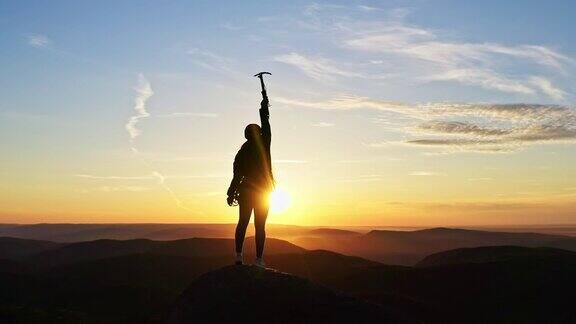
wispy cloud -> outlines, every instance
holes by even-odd
[[[408,140],[408,144],[451,148],[461,151],[503,152],[514,151],[526,146],[541,143],[576,142],[576,111],[572,108],[564,106],[546,105],[494,105],[472,104],[455,106],[438,104],[427,106],[432,112],[429,116],[442,119],[422,123],[413,129],[414,135],[422,134],[433,135],[431,137]]]
[[[208,179],[223,178],[227,178],[228,176],[229,175],[219,174],[203,174],[201,175],[183,175],[167,176],[164,178],[169,179]]]
[[[337,9],[342,9],[346,8],[346,6],[334,4],[326,3],[319,3],[315,2],[305,6],[303,10],[303,14],[306,16],[311,16],[313,17],[320,13],[321,13]]]
[[[446,148],[453,151],[504,152],[516,151],[528,145],[547,143],[576,142],[576,110],[571,107],[559,105],[514,104],[433,103],[419,104],[407,104],[355,96],[339,96],[332,99],[316,101],[299,100],[280,97],[276,99],[278,103],[294,107],[328,110],[340,110],[369,109],[398,114],[404,118],[404,127],[394,129],[412,137],[402,142],[396,141],[382,141],[364,144],[365,146],[375,148],[401,144]]]
[[[158,117],[177,118],[180,117],[187,118],[185,117],[192,118],[216,118],[220,115],[215,113],[197,112],[172,112],[174,113],[162,114],[155,115]]]
[[[373,148],[381,148],[393,146],[397,145],[401,145],[404,143],[400,141],[377,141],[375,142],[363,142],[362,145],[366,147]]]
[[[376,7],[365,5],[359,5],[358,8],[360,8],[362,10],[371,12],[372,11],[378,11],[382,9]]]
[[[564,99],[564,91],[553,85],[551,81],[545,77],[526,74],[521,76],[507,72],[522,63],[535,64],[564,72],[567,64],[572,64],[573,60],[565,55],[544,46],[524,45],[506,45],[494,43],[471,43],[446,40],[436,31],[406,24],[402,22],[374,24],[370,28],[357,32],[343,41],[345,47],[362,52],[382,55],[387,58],[397,58],[410,60],[407,65],[418,67],[418,73],[425,75],[416,78],[427,82],[436,81],[452,81],[510,93],[533,94],[540,92],[556,100]]]
[[[340,182],[375,182],[382,181],[386,178],[382,175],[378,174],[367,174],[363,175],[359,175],[354,177],[348,178],[344,178],[337,180]]]
[[[164,180],[169,179],[195,179],[216,178],[220,178],[227,177],[227,175],[210,174],[194,175],[172,175],[168,176],[162,175],[159,176],[159,172],[153,171],[150,175],[134,176],[128,176],[106,175],[77,174],[76,173],[75,177],[94,180],[111,180],[124,181],[153,180],[157,180],[160,178]]]
[[[154,171],[153,170],[152,174],[157,180],[158,184],[170,195],[176,204],[176,206],[180,208],[189,211],[193,211],[188,208],[187,208],[179,197],[173,190],[166,182],[166,177],[162,174],[160,172]]]
[[[85,174],[77,174],[76,177],[88,179],[99,180],[150,180],[155,178],[151,175],[139,176],[104,176]]]
[[[297,23],[300,27],[309,30],[336,45],[330,57],[314,55],[305,55],[294,51],[287,54],[274,56],[274,60],[292,65],[307,75],[319,81],[331,81],[337,78],[356,78],[387,79],[422,83],[445,82],[478,87],[490,90],[530,97],[542,96],[558,101],[563,101],[570,94],[558,84],[557,75],[566,76],[576,66],[575,60],[556,49],[538,44],[507,44],[488,41],[480,42],[466,41],[464,35],[456,35],[450,32],[419,26],[408,22],[410,9],[400,8],[370,19],[370,13],[380,10],[366,6],[353,6],[314,4],[305,7],[302,20]]]
[[[309,57],[296,53],[291,53],[284,55],[277,56],[273,59],[275,61],[291,65],[297,68],[310,77],[319,80],[328,81],[332,80],[336,77],[363,77],[363,75],[359,73],[343,69],[327,59],[320,57]]]
[[[467,135],[488,136],[496,136],[509,134],[513,130],[506,129],[502,129],[479,126],[480,125],[472,124],[467,122],[453,121],[432,121],[430,122],[423,123],[418,126],[419,131],[427,132],[449,134],[463,134]]]
[[[42,48],[50,46],[52,44],[52,40],[46,36],[45,35],[37,34],[33,34],[35,35],[31,35],[27,36],[27,42],[30,46],[38,48]]]
[[[244,28],[240,26],[229,22],[228,22],[220,24],[222,25],[219,26],[229,31],[238,31],[243,29]]]
[[[123,185],[117,186],[113,186],[105,185],[107,186],[102,186],[86,189],[87,188],[78,189],[77,191],[84,194],[92,193],[97,192],[111,193],[124,192],[143,192],[151,190],[151,188],[150,187],[138,186],[127,186]]]
[[[414,171],[409,174],[412,176],[443,176],[447,174],[441,173],[430,171]]]
[[[141,74],[139,74],[138,79],[138,84],[134,89],[137,93],[134,103],[134,108],[135,114],[131,117],[129,119],[125,126],[125,128],[130,136],[130,140],[132,141],[141,134],[141,131],[136,127],[140,119],[146,118],[150,116],[146,108],[146,104],[150,97],[154,94],[152,90],[151,86],[148,80]]]
[[[192,161],[212,161],[210,162],[219,161],[223,161],[227,160],[220,157],[204,156],[171,156],[169,157],[163,157],[153,158],[152,161],[157,162],[171,162]]]
[[[556,100],[563,100],[567,93],[563,90],[553,85],[551,81],[543,77],[536,76],[532,76],[529,80],[530,84],[531,83],[541,91],[550,97]]]
[[[109,192],[120,192],[124,191],[133,192],[141,192],[150,190],[151,189],[147,187],[137,186],[103,186],[96,188],[96,191]]]
[[[390,24],[383,23],[374,25],[370,29],[359,32],[355,37],[351,37],[345,41],[345,45],[351,48],[364,51],[383,53],[395,53],[421,60],[436,63],[448,68],[475,66],[473,65],[492,63],[495,55],[501,55],[519,59],[525,59],[534,63],[555,68],[562,69],[567,62],[573,62],[570,58],[547,47],[530,45],[506,45],[494,43],[475,43],[459,42],[443,40],[441,35],[432,30],[397,22]]]
[[[311,126],[316,127],[324,128],[328,127],[332,127],[336,124],[328,122],[327,122],[315,122],[317,123],[312,123]]]
[[[484,88],[513,93],[527,94],[531,95],[536,93],[536,90],[525,81],[512,79],[502,75],[492,70],[473,68],[454,68],[432,74],[421,78],[422,80],[429,81],[454,81],[470,85],[477,85]]]
[[[211,51],[205,50],[198,48],[193,48],[187,51],[187,53],[190,57],[193,63],[205,69],[221,73],[235,73],[235,69],[233,68],[234,62],[232,59],[223,56],[215,53]]]
[[[147,101],[152,97],[154,93],[150,83],[143,74],[139,74],[138,79],[138,84],[134,89],[136,93],[134,104],[134,108],[135,113],[128,121],[125,127],[130,137],[130,147],[132,151],[151,170],[151,177],[157,180],[158,185],[164,189],[171,197],[175,201],[176,206],[187,211],[192,211],[186,207],[182,201],[170,186],[167,184],[165,176],[157,170],[154,167],[150,162],[146,160],[134,144],[134,140],[141,134],[141,130],[136,127],[140,119],[149,117],[150,115],[146,108]]]
[[[372,109],[404,113],[414,109],[413,106],[391,101],[378,100],[373,98],[350,95],[343,95],[326,100],[314,101],[301,100],[283,97],[277,97],[272,100],[278,103],[292,106],[328,110],[343,110],[366,109]]]

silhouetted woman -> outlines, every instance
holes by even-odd
[[[231,207],[237,201],[239,205],[239,218],[235,234],[236,258],[236,264],[243,264],[242,250],[247,227],[253,210],[254,210],[255,221],[256,259],[255,264],[264,268],[263,253],[266,235],[265,226],[269,208],[268,196],[273,188],[274,182],[272,173],[270,148],[271,144],[271,129],[269,121],[269,115],[268,100],[262,100],[260,111],[261,127],[256,124],[251,124],[246,127],[244,133],[246,140],[236,155],[233,167],[234,175],[227,193],[227,202]]]

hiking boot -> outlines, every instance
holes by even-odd
[[[255,262],[254,263],[255,266],[262,268],[266,268],[266,265],[263,259],[264,258],[256,258]]]

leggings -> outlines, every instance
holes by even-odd
[[[248,190],[241,190],[239,200],[239,218],[235,233],[235,244],[237,253],[242,253],[244,240],[246,232],[251,216],[253,209],[255,218],[254,222],[255,228],[256,254],[257,258],[262,258],[266,238],[265,225],[269,209],[268,197],[268,193],[264,191]]]

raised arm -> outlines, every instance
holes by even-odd
[[[273,187],[274,179],[272,171],[271,146],[271,128],[269,120],[269,103],[267,99],[263,99],[261,103],[261,107],[259,111],[261,120],[261,124],[262,138],[264,143],[267,166],[268,171],[271,182]]]
[[[264,139],[267,144],[270,144],[271,140],[271,128],[269,118],[269,104],[268,100],[265,99],[261,101],[261,107],[259,111],[260,114],[261,124],[262,135]]]

